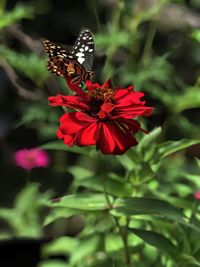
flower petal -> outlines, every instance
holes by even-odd
[[[88,102],[84,102],[79,96],[70,96],[58,95],[56,96],[52,96],[48,98],[49,102],[51,106],[64,106],[78,110],[88,110],[90,108],[87,103]]]
[[[133,136],[129,133],[124,132],[116,123],[108,122],[104,123],[102,123],[101,128],[101,132],[97,146],[98,146],[103,154],[113,154],[117,155],[122,154],[128,149],[132,146],[137,144],[137,142]]]
[[[81,130],[78,135],[77,141],[77,145],[82,146],[95,145],[97,141],[99,138],[100,131],[99,130],[99,123],[91,123],[86,127]]]
[[[136,107],[132,106],[133,107],[129,106],[130,107],[125,107],[122,109],[117,109],[117,108],[114,110],[112,119],[119,118],[119,117],[121,118],[130,119],[134,118],[138,116],[148,116],[152,114],[153,110],[153,108],[152,107],[140,106]]]
[[[61,127],[60,125],[59,129],[64,135],[73,134],[79,131],[88,124],[88,122],[80,120],[79,121],[78,115],[82,112],[68,112],[70,113],[65,113],[64,115],[60,117],[59,121],[61,122]],[[83,115],[85,115],[84,112]]]
[[[109,79],[100,87],[103,88],[112,88],[112,86],[111,79]]]
[[[144,106],[146,101],[142,101],[139,99],[145,95],[141,92],[130,91],[126,90],[127,91],[126,93],[124,89],[120,90],[119,90],[115,96],[115,108],[113,111],[113,116],[112,118],[114,119],[118,117],[129,119],[134,118],[138,116],[148,116],[152,114],[153,108],[151,107]]]
[[[116,93],[114,98],[116,102],[116,106],[120,107],[124,107],[125,106],[134,104],[135,105],[144,105],[145,103],[145,101],[141,101],[140,98],[144,96],[144,93],[142,92],[131,91],[123,89],[120,90]]]

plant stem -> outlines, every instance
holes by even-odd
[[[124,230],[120,225],[118,220],[116,219],[118,218],[114,218],[120,234],[123,242],[124,247],[125,259],[127,267],[130,267],[131,265],[131,261],[128,248],[128,241],[127,236],[128,238],[127,231],[127,226]]]
[[[152,46],[153,41],[156,31],[156,27],[155,22],[150,22],[149,29],[148,31],[146,40],[143,52],[141,59],[141,61],[145,63],[150,57]]]
[[[31,170],[27,170],[29,171],[26,171],[26,186],[28,186],[30,184],[31,180]]]
[[[0,0],[0,16],[4,16],[3,15],[5,11],[6,0]]]
[[[124,252],[126,265],[127,267],[131,267],[131,261],[128,248],[128,235],[127,231],[128,225],[128,220],[127,223],[126,228],[122,227],[119,222],[117,218],[114,215],[113,218],[117,227],[123,243],[124,247]],[[105,198],[110,210],[113,208],[111,203],[109,199],[109,197],[106,191],[105,186],[104,188],[104,192]]]

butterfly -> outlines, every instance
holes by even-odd
[[[82,82],[86,82],[87,80],[91,80],[94,74],[91,70],[92,69],[94,53],[94,43],[92,34],[89,29],[83,29],[80,33],[72,49],[66,49],[59,45],[55,43],[48,40],[44,40],[43,43],[45,49],[49,57],[47,65],[48,66],[48,70],[60,77],[70,77],[71,84],[79,83]]]

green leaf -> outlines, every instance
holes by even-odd
[[[41,262],[36,266],[39,267],[72,267],[69,265],[65,262],[61,260],[46,260],[42,262]]]
[[[133,149],[129,149],[124,155],[117,156],[117,160],[119,161],[120,165],[122,165],[126,170],[130,171],[134,169],[134,168],[138,166],[142,160],[139,153],[138,152],[134,147]]]
[[[198,166],[200,169],[200,159],[197,158],[195,159]]]
[[[73,252],[74,252],[71,256],[70,260],[70,264],[77,266],[76,264],[79,263],[83,262],[82,261],[86,262],[86,258],[87,259],[89,255],[90,257],[90,258],[94,257],[94,253],[96,252],[98,247],[100,243],[100,236],[95,235],[95,236],[88,237],[84,240],[83,238],[77,247]],[[86,265],[87,266],[90,264]]]
[[[129,228],[130,231],[141,238],[142,239],[147,243],[165,252],[170,256],[175,259],[180,252],[176,246],[170,240],[164,236],[158,233],[153,231],[149,231],[141,229],[137,229]]]
[[[79,184],[77,185],[83,186],[90,189],[97,191],[103,192],[106,190],[107,193],[113,195],[113,196],[122,197],[129,196],[131,195],[133,190],[133,186],[129,183],[125,182],[122,178],[120,179],[119,179],[111,177],[102,178],[104,177],[99,177],[99,179],[91,178],[83,179],[77,183]]]
[[[143,152],[148,148],[154,143],[156,143],[158,138],[161,133],[161,127],[157,127],[159,128],[156,128],[152,131],[145,135],[144,136],[140,142],[139,143],[137,148],[140,152],[144,151]]]
[[[135,74],[135,75],[131,77],[131,72],[129,72],[130,78],[126,81],[134,82],[135,79],[137,81],[133,84],[137,87],[140,86],[143,86],[145,83],[149,85],[149,81],[150,81],[154,80],[163,84],[167,82],[170,82],[169,79],[173,71],[173,67],[172,66],[167,59],[169,57],[169,53],[166,53],[166,54],[152,58],[151,61],[147,64],[140,64],[138,70]],[[163,102],[169,102],[170,99],[171,101],[171,95],[163,90],[162,87],[158,86],[154,83],[155,86],[145,86],[145,89],[151,93],[151,95]],[[149,68],[149,64],[153,64],[154,68]]]
[[[87,211],[104,210],[108,209],[108,205],[106,201],[105,196],[101,194],[83,193],[76,193],[78,194],[69,195],[61,198],[59,202],[51,203],[48,204],[52,207],[61,207],[75,209],[83,210]],[[112,199],[110,196],[109,198],[112,203]]]
[[[186,253],[181,253],[180,255],[179,253],[178,260],[179,266],[184,267],[198,267],[200,266],[200,262],[198,262],[192,255],[184,254]]]
[[[200,140],[184,139],[177,141],[168,141],[159,145],[158,146],[158,156],[161,160],[162,159],[178,151],[189,147],[196,144],[200,143]]]
[[[139,164],[138,164],[137,168],[133,169],[132,171],[128,173],[128,179],[133,184],[133,188],[135,186],[137,186],[137,187],[144,183],[146,183],[155,177],[155,173],[152,170],[148,163],[143,162]]]
[[[63,236],[64,237],[60,237],[47,244],[44,245],[42,249],[42,254],[44,257],[48,257],[54,255],[65,255],[67,256],[68,254],[73,252],[76,247],[77,247],[79,242],[74,238]]]
[[[51,223],[58,219],[63,218],[68,218],[75,215],[82,214],[83,212],[83,211],[75,209],[66,208],[60,207],[54,207],[53,209],[46,217],[43,225],[46,226]]]
[[[30,211],[35,208],[36,209],[40,207],[41,205],[45,205],[46,204],[48,199],[51,197],[51,193],[50,191],[43,194],[40,194],[39,190],[40,184],[36,183],[30,183],[24,188],[23,188],[17,196],[15,200],[15,205],[19,212]]]
[[[8,11],[3,14],[3,17],[0,18],[0,30],[4,29],[3,28],[11,25],[14,24],[24,18],[28,19],[32,19],[33,17],[34,12],[34,8],[29,4],[25,4],[19,3],[21,4],[17,4],[13,9]]]
[[[123,31],[116,30],[115,27],[109,27],[108,30],[108,32],[104,32],[100,34],[95,34],[95,44],[98,46],[105,47],[103,48],[108,48],[112,47],[112,51],[116,49],[120,46],[126,46],[130,40],[130,36],[127,32]],[[112,41],[115,40],[114,42]]]
[[[0,219],[2,219],[8,222],[12,222],[10,221],[14,220],[15,216],[15,212],[11,209],[5,208],[0,208]]]
[[[196,41],[200,42],[200,30],[198,29],[194,29],[191,34],[191,37],[195,39]]]
[[[172,109],[173,107],[174,112],[179,113],[183,111],[184,110],[194,108],[199,108],[200,106],[200,92],[199,87],[190,87],[186,89],[185,92],[178,96],[176,96],[176,105],[173,105]]]
[[[73,175],[75,180],[79,183],[79,181],[92,176],[93,175],[95,174],[90,170],[87,169],[80,166],[74,165],[76,166],[72,166],[68,168],[68,172],[72,174]],[[96,181],[96,180],[94,177],[93,179]]]
[[[27,77],[31,79],[36,83],[38,87],[43,86],[44,82],[48,76],[48,73],[45,64],[45,59],[40,57],[34,53],[25,54],[23,53],[16,52],[2,45],[0,45],[0,54],[4,56],[7,62],[14,68],[25,75]]]
[[[42,149],[53,150],[59,150],[71,152],[77,154],[86,155],[84,156],[92,157],[93,148],[92,150],[91,147],[80,147],[76,146],[72,147],[63,144],[63,141],[54,141],[56,142],[52,142],[42,145],[41,147]]]
[[[166,217],[170,219],[177,220],[182,220],[183,216],[183,214],[181,210],[173,206],[167,202],[162,200],[150,198],[140,197],[133,197],[131,198],[117,199],[114,203],[113,207],[115,207],[111,211],[111,213],[115,216],[119,216],[123,215],[128,216],[139,214],[153,214]]]
[[[7,209],[0,209],[0,217],[5,220],[11,229],[15,236],[33,237],[37,237],[41,236],[42,232],[41,217],[42,219],[41,212],[42,210],[48,202],[48,200],[51,196],[50,192],[40,193],[39,190],[39,184],[34,183],[30,183],[24,188],[20,191],[15,200],[15,204],[13,208]]]
[[[160,134],[161,134],[161,127],[158,127],[149,133],[143,136],[142,140],[141,140],[136,148],[140,156],[141,160],[140,162],[147,162],[149,165],[149,163],[154,155],[156,148],[156,144]]]
[[[111,234],[107,234],[105,238],[105,249],[107,253],[115,252],[121,250],[123,247],[123,243],[121,237],[118,235],[110,233]]]

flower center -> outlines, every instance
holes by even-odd
[[[98,88],[94,89],[95,90],[89,92],[89,94],[88,94],[91,100],[94,101],[96,100],[98,102],[103,102],[107,100],[111,100],[113,98],[114,94],[114,90],[110,88]]]
[[[94,117],[99,118],[99,114],[98,114],[101,109],[101,107],[105,102],[107,103],[111,103],[114,96],[115,92],[112,88],[96,88],[91,91],[89,91],[88,95],[90,99],[90,105],[92,109],[91,111],[90,109],[90,115]]]
[[[27,161],[30,163],[34,163],[35,161],[35,155],[30,154],[28,155],[27,156]]]

